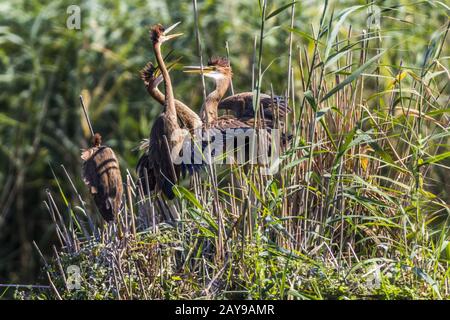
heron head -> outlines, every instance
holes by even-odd
[[[92,143],[94,147],[99,147],[102,143],[102,138],[100,134],[99,133],[95,133],[92,139]]]
[[[189,73],[203,73],[205,77],[213,78],[214,79],[219,80],[232,77],[232,70],[228,59],[223,57],[213,57],[209,59],[207,66],[202,67],[200,66],[187,66],[184,68],[184,72]]]
[[[164,42],[174,38],[182,35],[182,33],[172,34],[168,34],[181,22],[178,22],[173,25],[167,28],[165,28],[160,24],[154,25],[150,30],[150,35],[151,39],[154,44],[161,44]]]
[[[141,79],[143,80],[146,86],[156,87],[162,82],[163,78],[160,72],[159,73],[159,68],[156,66],[151,62],[149,62],[140,72]]]

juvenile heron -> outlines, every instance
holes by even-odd
[[[92,147],[82,151],[81,157],[83,161],[82,168],[82,177],[94,199],[96,205],[105,221],[113,221],[118,214],[121,206],[123,190],[121,174],[118,161],[112,149],[102,144],[101,134],[97,133],[93,136]]]
[[[253,103],[253,92],[247,92],[239,93],[223,99],[231,83],[233,73],[228,59],[221,57],[214,57],[209,60],[208,65],[202,68],[199,66],[188,66],[184,68],[184,72],[191,73],[199,73],[203,72],[204,76],[215,80],[216,89],[208,95],[201,111],[201,117],[204,122],[211,123],[218,119],[218,110],[232,110],[236,119],[249,125],[253,126],[254,117],[255,115]],[[280,96],[272,96],[265,94],[260,94],[260,105],[261,119],[267,128],[273,128],[275,125],[275,117],[277,110],[281,121],[291,110],[287,105],[285,99]]]
[[[183,142],[189,131],[180,128],[177,118],[177,111],[170,77],[161,53],[161,44],[182,34],[177,34],[169,35],[170,32],[178,23],[166,29],[159,24],[152,27],[150,33],[153,48],[158,65],[161,72],[165,88],[164,103],[164,110],[157,118],[154,123],[150,133],[150,139],[148,148],[144,155],[139,159],[137,167],[137,172],[145,191],[160,191],[169,199],[173,199],[175,196],[172,190],[178,179],[179,169],[173,164],[171,155],[178,155],[182,147]],[[146,174],[147,172],[148,184],[150,190],[146,190]]]

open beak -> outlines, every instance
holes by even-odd
[[[164,31],[164,40],[166,41],[177,37],[183,35],[183,33],[179,33],[170,35],[169,34],[173,29],[181,23],[182,22],[178,22],[169,27]]]
[[[202,70],[201,66],[186,66],[183,68],[183,72],[188,73],[202,74]],[[212,67],[208,66],[203,66],[203,74],[207,74],[211,73],[216,70]]]

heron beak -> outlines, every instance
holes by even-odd
[[[167,28],[166,28],[164,33],[165,35],[169,33],[177,26],[182,22],[180,21],[178,22]]]
[[[213,67],[207,66],[203,66],[203,70],[201,66],[186,66],[183,68],[183,72],[188,73],[201,74],[203,71],[203,74],[207,74],[211,73],[215,70]]]
[[[179,33],[170,35],[169,34],[173,29],[181,23],[182,22],[178,22],[169,27],[164,31],[164,40],[166,41],[182,35],[183,35],[183,33]]]
[[[165,41],[170,40],[172,39],[180,36],[184,34],[182,33],[176,33],[178,34],[169,35],[165,35],[164,38],[166,39],[164,39]]]

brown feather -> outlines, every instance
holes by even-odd
[[[147,151],[139,160],[137,170],[138,175],[143,185],[145,186],[144,191],[147,193],[152,190],[161,191],[170,199],[174,199],[174,194],[172,190],[172,186],[177,183],[178,177],[180,170],[175,168],[172,161],[171,153],[179,152],[182,146],[187,130],[180,128],[178,123],[177,104],[175,100],[169,73],[165,65],[161,52],[160,46],[164,40],[160,38],[164,33],[164,29],[161,25],[157,25],[151,28],[151,38],[156,59],[163,78],[165,87],[165,94],[163,98],[156,89],[157,85],[149,86],[146,82],[151,79],[154,71],[149,64],[143,71],[142,77],[146,83],[148,92],[157,100],[164,105],[164,110],[157,118],[151,129],[149,147]],[[147,175],[150,190],[147,190],[145,178],[145,171],[147,171]]]
[[[119,212],[121,206],[123,190],[121,174],[118,161],[112,149],[106,146],[96,146],[83,151],[81,157],[84,161],[82,165],[82,174],[84,182],[86,183],[103,218],[107,221],[112,221]]]
[[[250,128],[250,126],[244,122],[231,115],[223,115],[218,118],[212,122],[208,124],[205,124],[204,128],[207,129],[213,129],[224,130],[231,129],[246,128]]]
[[[144,188],[144,193],[147,194],[151,191],[155,190],[157,192],[162,191],[169,199],[173,199],[174,195],[171,189],[178,181],[179,175],[174,175],[172,168],[172,159],[166,150],[165,143],[163,136],[166,131],[165,124],[166,123],[162,114],[155,121],[151,129],[150,138],[148,149],[140,158],[136,169],[138,176]],[[147,190],[145,178],[145,171],[147,171],[149,186],[150,190]]]
[[[253,93],[251,92],[245,92],[230,96],[220,101],[217,109],[225,110],[229,110],[233,111],[234,115],[242,121],[246,121],[250,118],[254,118]],[[277,111],[280,117],[280,121],[282,122],[286,114],[292,111],[286,104],[284,98],[277,96],[272,97],[266,94],[260,94],[260,104],[262,115],[267,122],[269,127],[273,127],[272,124],[275,119]]]
[[[216,56],[212,56],[208,61],[208,66],[218,66],[224,68],[230,68],[230,64],[228,59],[224,57]]]
[[[213,67],[219,72],[223,74],[225,78],[221,80],[216,80],[216,88],[208,97],[202,112],[207,113],[209,118],[213,121],[217,118],[217,109],[232,110],[236,118],[243,122],[252,121],[251,118],[254,118],[253,92],[244,92],[222,99],[228,88],[231,82],[232,74],[232,69],[229,60],[223,57],[212,57],[208,62],[208,66]],[[291,111],[284,98],[279,96],[272,96],[265,94],[260,94],[261,119],[263,119],[266,127],[273,128],[277,113],[282,126],[286,114]]]

